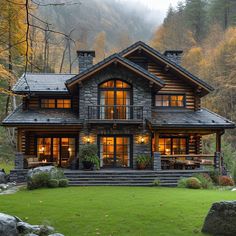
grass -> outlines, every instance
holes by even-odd
[[[134,236],[179,235],[183,236],[198,235],[203,235],[200,232],[204,219],[212,203],[216,201],[225,200],[232,200],[236,198],[235,192],[214,190],[195,190],[172,188],[138,187],[68,187],[70,188],[44,189],[31,191],[23,190],[13,195],[4,195],[0,196],[0,211],[10,214],[16,215],[32,224],[38,224],[47,223],[54,226],[57,230],[67,236],[89,235],[114,236]]]

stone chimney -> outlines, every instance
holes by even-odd
[[[183,51],[181,50],[168,50],[164,52],[164,56],[165,56],[170,60],[177,64],[180,64],[181,63],[182,55]]]
[[[84,71],[85,70],[89,68],[93,65],[93,59],[95,56],[95,51],[81,50],[77,51],[77,52],[79,67],[79,73]]]

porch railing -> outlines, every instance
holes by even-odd
[[[153,166],[159,170],[168,169],[202,169],[205,167],[211,167],[220,171],[220,174],[223,170],[223,160],[222,153],[218,152],[216,152],[213,154],[186,154],[166,155],[161,155],[161,154],[157,152],[155,153],[154,154],[154,164]]]
[[[122,105],[111,105],[113,106],[105,105],[96,105],[94,106],[88,106],[88,119],[91,120],[135,120],[142,121],[143,119],[143,106],[136,106],[128,105],[130,106]]]

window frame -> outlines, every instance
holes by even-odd
[[[43,98],[41,97],[39,101],[40,105],[39,103],[41,109],[57,109],[61,110],[66,109],[64,110],[72,109],[72,98],[66,98],[62,97],[52,98],[46,97],[48,98]],[[44,107],[43,108],[42,103],[43,105],[42,100],[55,100],[55,107],[52,108],[48,107]],[[70,102],[70,107],[68,108],[64,107],[60,108],[58,106],[58,100],[69,100]],[[64,106],[64,101],[63,104]]]
[[[171,143],[170,144],[170,154],[160,154],[163,155],[183,155],[181,154],[173,154],[173,140],[176,139],[185,139],[186,145],[186,151],[185,149],[186,155],[189,154],[189,136],[164,136],[160,135],[162,136],[159,136],[159,139],[170,139]],[[161,141],[158,141],[158,150],[159,148],[159,142]],[[180,149],[180,145],[178,148]],[[160,153],[160,150],[159,151]]]
[[[186,106],[186,94],[176,93],[177,94],[173,93],[158,93],[154,95],[154,107],[163,108],[185,108]],[[172,101],[171,97],[174,96],[183,96],[183,106],[171,106],[171,101]],[[167,106],[163,106],[163,101],[164,101],[162,97],[161,103],[162,101],[162,105],[158,106],[156,103],[156,97],[158,96],[168,96],[168,101],[169,105]]]

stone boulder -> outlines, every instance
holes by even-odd
[[[3,184],[7,182],[7,177],[6,173],[0,170],[0,184]]]
[[[203,233],[207,233],[213,235],[231,236],[235,236],[236,234],[236,201],[223,201],[221,202],[213,203],[213,204],[205,219],[205,221],[202,230]]]
[[[15,217],[11,216],[6,214],[0,213],[0,235],[3,236],[16,236],[18,235],[17,226],[16,228],[17,222],[17,221]]]
[[[32,179],[33,176],[39,173],[45,172],[43,173],[49,173],[51,179],[52,178],[58,178],[58,176],[62,175],[62,172],[60,170],[53,166],[44,166],[40,167],[37,167],[33,169],[30,169],[27,174],[27,178],[28,180]]]

